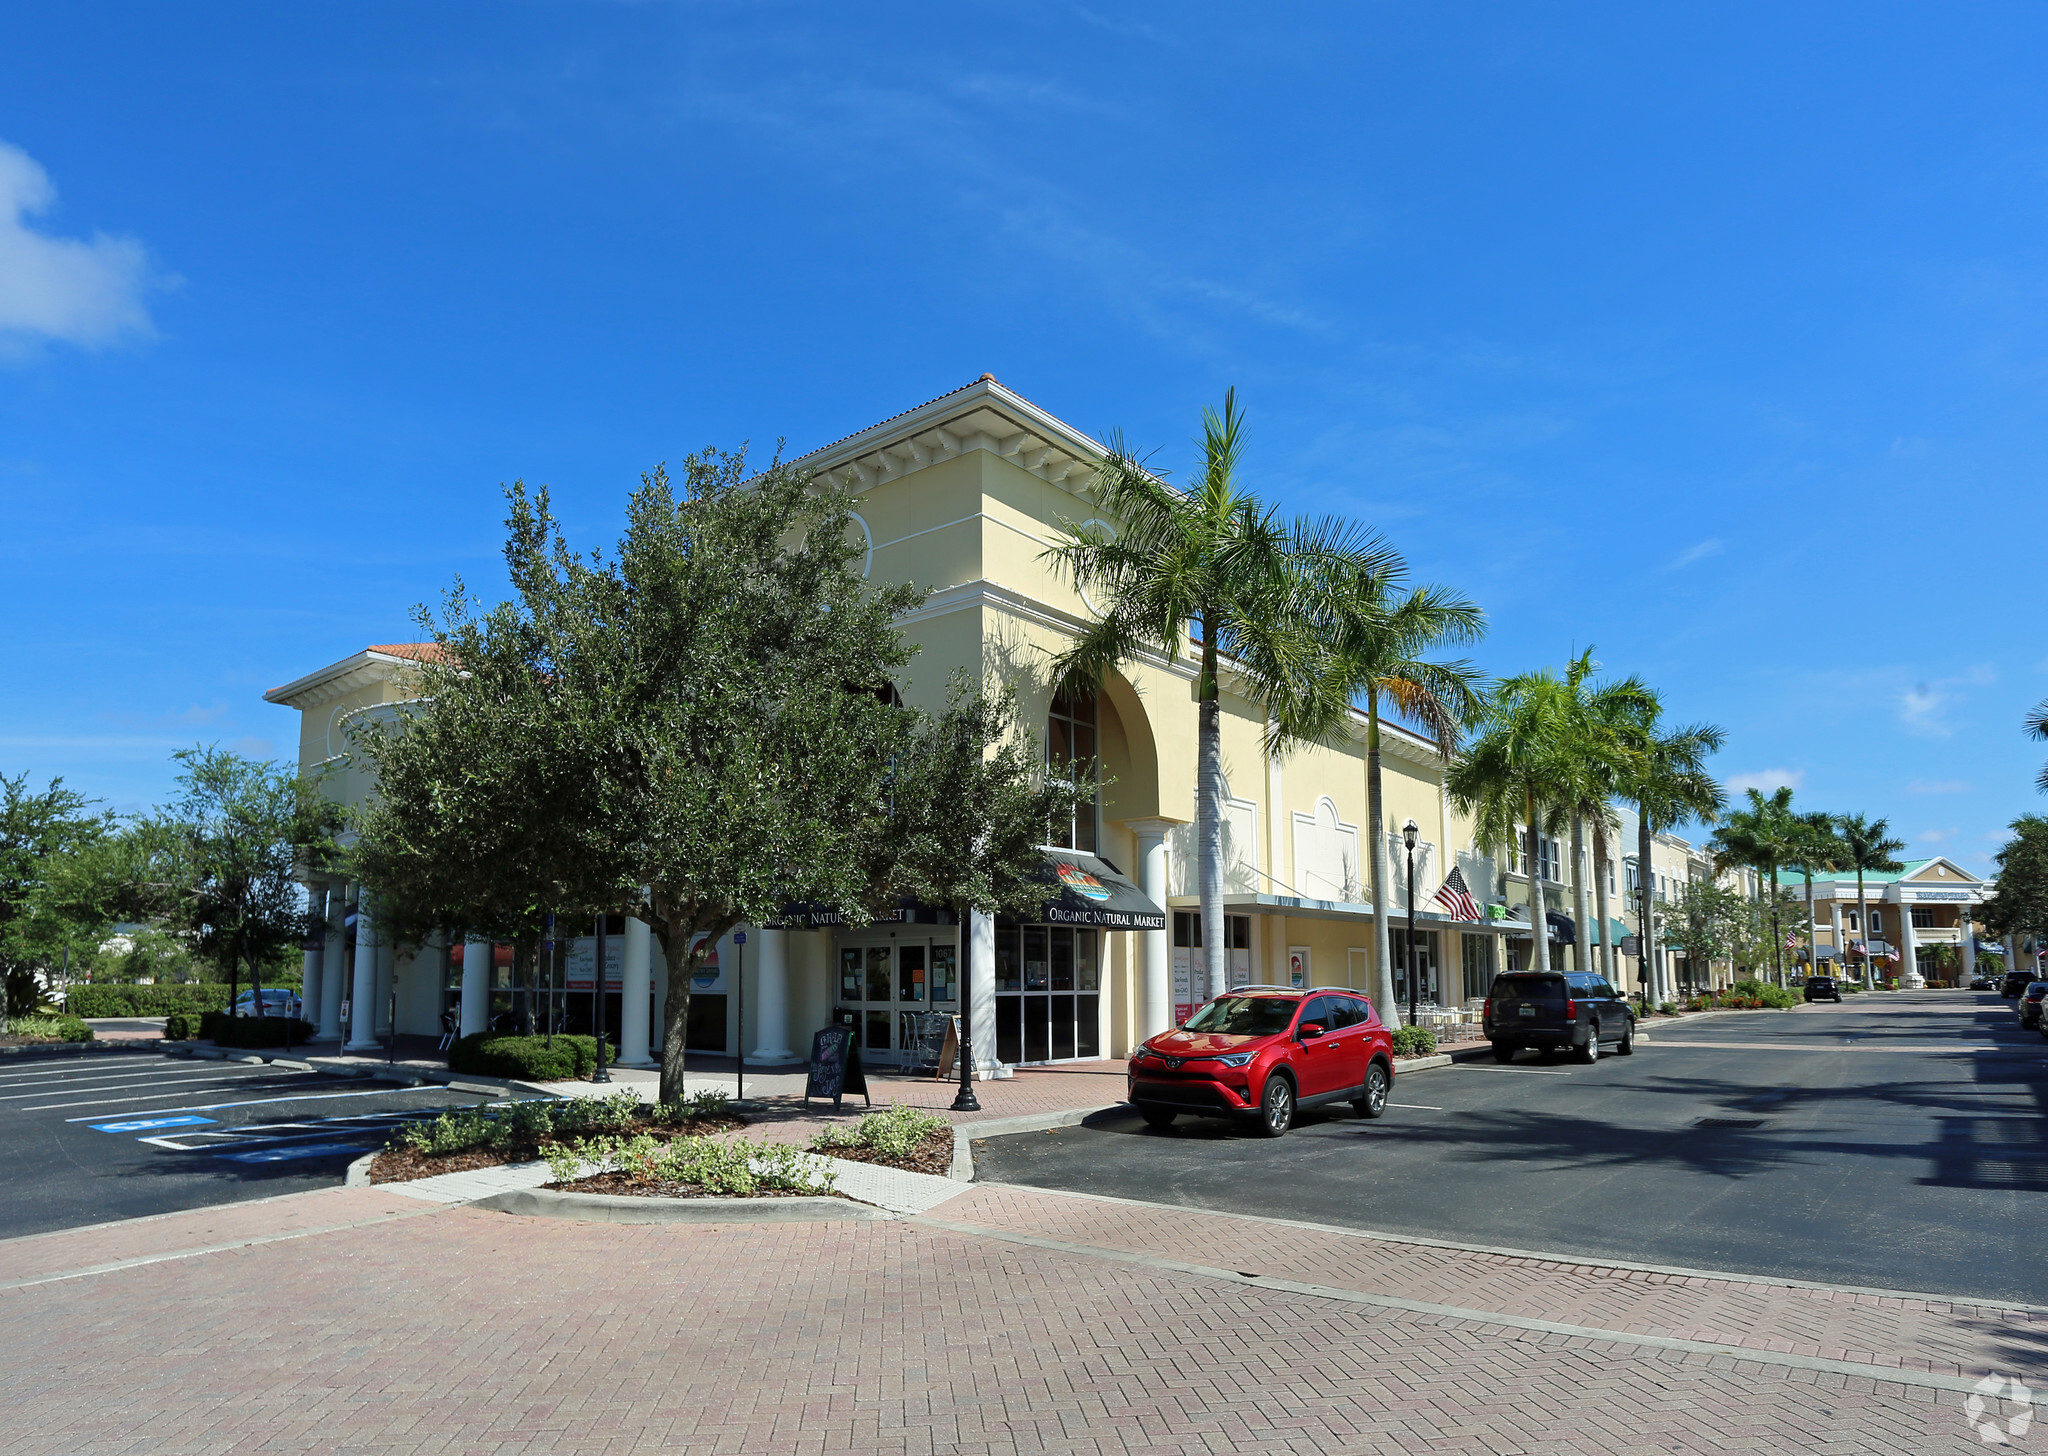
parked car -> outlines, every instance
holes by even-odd
[[[1288,1131],[1300,1110],[1347,1101],[1362,1118],[1383,1116],[1393,1079],[1392,1036],[1363,995],[1341,988],[1244,987],[1203,1005],[1181,1028],[1149,1038],[1130,1056],[1126,1095],[1152,1127],[1169,1127],[1180,1114],[1241,1118],[1253,1121],[1264,1136],[1279,1137]]]
[[[1831,1000],[1837,1003],[1842,1002],[1842,994],[1838,983],[1834,978],[1825,976],[1812,976],[1805,979],[1803,991],[1804,1000],[1809,1003],[1821,1000]]]
[[[1611,1043],[1618,1055],[1632,1054],[1636,1016],[1628,1001],[1597,973],[1513,972],[1495,978],[1484,1006],[1481,1025],[1498,1061],[1510,1061],[1517,1050],[1527,1047],[1548,1053],[1570,1050],[1585,1062],[1597,1061],[1601,1043]]]
[[[2008,971],[2002,976],[1998,990],[2001,996],[2008,998],[2018,998],[2035,978],[2032,973],[2025,971]]]
[[[1969,988],[1974,991],[1989,991],[1998,990],[2000,983],[2000,978],[1980,974],[1971,981]]]
[[[2043,1024],[2043,999],[2048,996],[2048,981],[2036,980],[2030,983],[2015,1003],[2021,1027],[2048,1030]]]
[[[262,992],[262,1017],[287,1017],[298,1018],[301,1014],[301,1001],[297,994],[282,988],[265,988]],[[254,991],[244,991],[235,1004],[237,1014],[245,1016],[257,1016]]]

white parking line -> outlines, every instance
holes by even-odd
[[[445,1092],[449,1090],[438,1083],[415,1087],[397,1086],[366,1091],[322,1094],[304,1094],[262,1099],[251,1099],[224,1103],[139,1110],[135,1116],[210,1111],[233,1107],[314,1100],[333,1100],[342,1098],[379,1095],[393,1095],[410,1092]],[[66,1119],[65,1122],[81,1122],[93,1120],[101,1114]]]
[[[219,1077],[223,1071],[263,1071],[258,1067],[243,1067],[179,1067],[174,1071],[144,1071],[139,1067],[132,1067],[127,1071],[103,1071],[89,1077],[67,1077],[61,1081],[0,1081],[0,1087],[27,1087],[27,1091],[17,1091],[13,1098],[28,1098],[64,1087],[77,1087],[83,1091],[116,1085],[146,1086],[157,1081],[181,1081],[190,1077]],[[120,1083],[127,1076],[127,1083]],[[1,1103],[9,1098],[0,1098]]]
[[[168,1065],[155,1067],[144,1064],[84,1071],[74,1068],[45,1072],[0,1075],[0,1086],[47,1086],[55,1084],[39,1079],[56,1078],[78,1082],[144,1075],[169,1076],[200,1074],[228,1069],[218,1063]]]
[[[201,1081],[226,1075],[246,1075],[250,1072],[260,1072],[267,1069],[259,1067],[245,1069],[215,1067],[200,1071],[135,1078],[131,1074],[128,1080],[109,1081],[102,1079],[68,1081],[37,1084],[26,1090],[0,1094],[0,1102],[72,1091],[100,1091],[142,1086],[188,1084],[196,1079]]]
[[[137,1087],[153,1087],[157,1090],[134,1097],[104,1100],[110,1102],[148,1100],[164,1094],[161,1081],[151,1081],[110,1084],[105,1086],[83,1087],[75,1089],[96,1092]],[[180,1085],[204,1085],[210,1082],[244,1081],[252,1079],[252,1074],[220,1074]],[[29,1097],[61,1094],[66,1089],[50,1087],[33,1092],[0,1097],[0,1102],[25,1099]],[[65,1102],[24,1107],[21,1111],[44,1110],[51,1107],[74,1105],[94,1105],[87,1102]]]
[[[1572,1072],[1550,1069],[1495,1067],[1479,1067],[1467,1066],[1459,1069],[1478,1072],[1493,1073],[1504,1073],[1526,1075],[1557,1075],[1570,1076]]]
[[[1391,1102],[1386,1105],[1393,1108],[1402,1108],[1408,1110],[1446,1110],[1440,1107],[1415,1104],[1400,1104]]]

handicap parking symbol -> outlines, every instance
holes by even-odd
[[[94,1130],[109,1133],[143,1132],[175,1127],[213,1124],[214,1119],[193,1115],[167,1117],[96,1124],[89,1124]]]

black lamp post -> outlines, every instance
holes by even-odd
[[[960,942],[958,962],[960,1025],[957,1053],[959,1088],[950,1110],[965,1112],[979,1111],[981,1108],[972,1085],[972,1064],[971,1019],[973,1013],[971,959],[972,929],[972,909],[970,905],[957,914]]]
[[[1407,918],[1405,966],[1408,984],[1408,1025],[1414,1025],[1418,1013],[1419,991],[1415,962],[1415,933],[1414,929],[1415,907],[1414,852],[1418,835],[1418,824],[1412,818],[1403,823],[1402,836],[1406,852],[1406,906]]]
[[[594,943],[594,975],[593,1017],[595,1033],[595,1069],[591,1081],[597,1084],[609,1084],[612,1080],[606,1065],[606,995],[607,991],[606,958],[606,915],[597,916]]]

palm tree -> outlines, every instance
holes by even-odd
[[[1612,801],[1623,794],[1629,782],[1631,728],[1646,713],[1655,714],[1656,695],[1636,676],[1589,687],[1594,664],[1591,646],[1568,666],[1564,684],[1574,699],[1567,748],[1570,771],[1564,784],[1571,821],[1576,917],[1579,924],[1578,969],[1587,970],[1585,950],[1588,923],[1585,882],[1581,870],[1585,832],[1590,825],[1593,843],[1592,873],[1601,949],[1600,969],[1611,984],[1615,982],[1614,948],[1610,934],[1606,868],[1609,856],[1608,835],[1619,828]]]
[[[1293,685],[1295,691],[1272,706],[1298,739],[1324,738],[1344,728],[1355,703],[1363,698],[1367,720],[1366,782],[1374,921],[1374,997],[1388,1026],[1400,1025],[1390,956],[1387,847],[1383,810],[1381,718],[1383,704],[1429,733],[1447,761],[1456,751],[1462,727],[1478,715],[1480,674],[1469,661],[1433,661],[1421,655],[1439,644],[1477,640],[1484,632],[1484,615],[1478,606],[1439,587],[1420,587],[1398,596],[1401,570],[1377,570],[1368,562],[1340,573],[1327,597],[1335,612],[1316,674]]]
[[[1640,933],[1642,943],[1644,1004],[1647,1010],[1653,980],[1660,1001],[1666,998],[1655,932],[1655,880],[1652,855],[1655,834],[1692,819],[1713,822],[1725,808],[1725,792],[1706,767],[1706,759],[1723,746],[1726,731],[1713,724],[1694,724],[1660,732],[1661,703],[1652,691],[1646,708],[1627,728],[1625,741],[1629,754],[1624,789],[1637,810],[1639,882],[1641,898]]]
[[[1399,556],[1381,539],[1335,517],[1281,521],[1237,482],[1244,441],[1243,419],[1231,390],[1220,412],[1204,410],[1202,476],[1191,491],[1172,488],[1114,437],[1094,480],[1097,505],[1115,528],[1062,522],[1064,538],[1044,553],[1102,608],[1098,616],[1052,664],[1056,687],[1070,692],[1097,689],[1110,670],[1154,650],[1174,661],[1185,647],[1198,653],[1197,831],[1200,903],[1208,995],[1222,992],[1226,976],[1222,901],[1220,680],[1226,657],[1237,674],[1236,691],[1268,709],[1266,750],[1276,754],[1293,742],[1292,715],[1269,711],[1315,676],[1315,659],[1327,650],[1318,633],[1334,616],[1328,597],[1337,581],[1359,575],[1389,575],[1402,569]]]
[[[1526,836],[1525,865],[1529,883],[1533,970],[1551,970],[1540,848],[1541,833],[1562,828],[1561,787],[1569,783],[1571,768],[1567,746],[1572,718],[1572,695],[1555,672],[1543,669],[1504,680],[1496,686],[1479,721],[1479,731],[1462,758],[1446,773],[1445,788],[1454,804],[1474,818],[1480,844],[1514,843],[1518,820]]]
[[[1716,873],[1729,865],[1745,865],[1769,877],[1772,914],[1772,952],[1774,975],[1783,984],[1782,941],[1779,918],[1779,868],[1797,854],[1797,819],[1791,808],[1792,789],[1783,785],[1767,798],[1758,788],[1747,789],[1749,808],[1729,812],[1712,840]]]
[[[1817,918],[1813,884],[1814,871],[1833,872],[1845,867],[1846,853],[1837,831],[1838,817],[1825,812],[1813,811],[1796,816],[1798,825],[1798,866],[1803,874],[1808,923],[1807,967],[1810,975],[1817,969]]]
[[[1903,841],[1890,835],[1887,819],[1871,821],[1861,814],[1839,816],[1837,829],[1843,848],[1842,868],[1853,868],[1857,877],[1858,924],[1864,947],[1863,973],[1866,986],[1870,983],[1871,960],[1870,953],[1869,916],[1864,877],[1867,872],[1894,872],[1904,867],[1894,855],[1906,846]]]
[[[2028,735],[2040,740],[2048,740],[2048,699],[2044,699],[2027,714],[2023,726]],[[2041,792],[2048,793],[2048,765],[2044,765],[2037,777],[2037,787]]]

